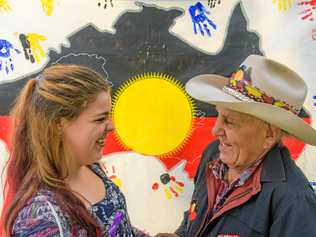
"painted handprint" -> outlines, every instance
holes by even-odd
[[[51,16],[53,11],[54,5],[54,0],[41,0],[42,7],[44,11],[47,16]]]
[[[9,72],[14,70],[14,65],[12,60],[12,56],[11,52],[16,52],[14,53],[20,54],[20,51],[16,48],[8,41],[4,39],[0,39],[0,71],[5,70],[5,71],[8,75]]]
[[[221,0],[208,0],[208,4],[210,8],[215,8],[215,6],[221,4]]]
[[[300,0],[298,4],[299,5],[304,7],[304,9],[301,13],[300,11],[301,19],[304,20],[308,20],[313,21],[314,19],[314,14],[316,10],[316,0]]]
[[[176,180],[177,179],[173,176],[171,176],[167,173],[165,173],[160,176],[160,181],[162,184],[162,189],[163,189],[167,199],[169,200],[173,198],[173,196],[176,197],[178,197],[180,192],[181,193],[182,193],[184,189],[184,183],[181,182]],[[154,190],[158,190],[159,189],[159,185],[156,181],[152,186],[153,191]]]
[[[111,168],[112,168],[111,171],[108,170],[106,165],[105,163],[101,163],[100,165],[102,169],[111,181],[117,186],[121,189],[122,187],[122,182],[121,180],[116,174],[115,166],[113,164]]]
[[[0,0],[0,12],[3,11],[8,11],[6,12],[11,11],[11,8],[7,0]]]
[[[273,5],[274,4],[277,4],[278,5],[278,9],[279,13],[281,11],[285,11],[291,7],[292,5],[292,0],[272,0]]]
[[[42,35],[35,33],[30,33],[28,34],[20,34],[19,38],[23,47],[25,58],[33,63],[35,62],[40,63],[40,59],[41,57],[45,57],[46,55],[45,51],[43,49],[40,44],[40,41],[45,41],[46,39],[46,37]]]
[[[114,7],[113,2],[113,0],[104,0],[103,3],[104,1],[103,6],[101,2],[102,1],[98,1],[98,5],[100,8],[102,5],[105,10],[108,6],[111,6],[113,8]]]
[[[217,27],[213,21],[208,18],[206,14],[210,14],[210,12],[208,12],[201,2],[197,2],[196,4],[189,7],[189,11],[191,16],[194,29],[194,33],[197,34],[197,27],[199,28],[199,32],[204,36],[205,32],[206,32],[208,36],[211,36],[211,32],[209,28],[210,25],[213,29],[216,29]]]

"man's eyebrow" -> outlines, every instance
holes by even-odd
[[[231,114],[226,114],[221,116],[225,117],[224,118],[234,122],[242,122],[242,118],[241,118],[238,116]]]
[[[227,112],[229,113],[217,113],[220,114],[222,117],[229,118],[227,117],[232,118],[234,117],[231,113]]]

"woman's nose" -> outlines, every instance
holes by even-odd
[[[106,132],[108,132],[114,130],[114,124],[112,118],[110,118],[107,122],[106,120],[106,124],[105,128]]]

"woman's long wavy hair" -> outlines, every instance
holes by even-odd
[[[6,173],[4,205],[1,217],[2,229],[2,235],[11,236],[13,225],[18,213],[39,190],[43,186],[48,187],[53,193],[57,203],[69,217],[71,225],[79,225],[86,230],[89,236],[98,236],[100,232],[100,227],[83,203],[68,186],[65,181],[67,177],[71,162],[65,148],[60,130],[60,120],[65,119],[70,121],[77,118],[87,105],[95,100],[98,94],[104,91],[110,93],[110,86],[104,78],[93,70],[82,66],[72,65],[55,65],[44,70],[37,78],[29,80],[20,93],[11,112],[13,121],[12,142],[12,149],[6,167]]]

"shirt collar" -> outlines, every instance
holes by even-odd
[[[227,176],[228,166],[225,164],[217,157],[218,158],[214,161],[212,168],[212,172],[214,176],[222,181],[227,182]],[[262,159],[260,159],[242,172],[239,177],[235,180],[233,182],[234,185],[239,186],[243,185],[248,178],[253,174],[257,166],[258,167],[262,161]],[[217,156],[220,154],[218,152]]]

